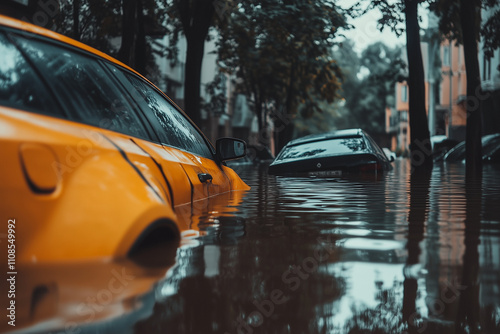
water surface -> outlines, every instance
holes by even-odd
[[[208,207],[192,224],[193,233],[185,236],[176,252],[174,264],[163,271],[146,271],[154,279],[147,290],[127,298],[127,307],[71,328],[73,332],[128,333],[461,333],[500,333],[500,166],[485,166],[482,182],[465,184],[464,165],[437,165],[428,176],[411,174],[407,159],[394,162],[394,169],[385,175],[368,175],[326,179],[267,176],[266,166],[240,166],[235,168],[252,189],[226,207]],[[141,279],[141,271],[134,270],[134,278]]]

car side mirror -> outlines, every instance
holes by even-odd
[[[236,159],[244,157],[246,154],[246,143],[242,140],[234,138],[221,138],[216,141],[216,154],[220,162],[224,161]]]
[[[383,148],[382,150],[384,153],[384,154],[389,162],[394,162],[395,160],[395,154],[387,148]]]

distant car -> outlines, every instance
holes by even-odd
[[[490,150],[487,154],[483,154],[483,161],[490,163],[499,163],[500,161],[500,143],[498,143],[495,147]]]
[[[432,148],[432,152],[433,158],[435,161],[439,161],[443,159],[444,155],[451,149],[459,143],[460,142],[449,138],[444,135],[435,135],[430,137],[431,144]]]
[[[155,243],[178,239],[183,231],[188,229],[198,202],[236,190],[250,189],[236,173],[225,165],[224,161],[245,156],[246,144],[240,140],[225,137],[217,140],[215,148],[183,112],[162,92],[137,72],[116,60],[77,41],[25,22],[0,15],[0,144],[2,155],[0,166],[0,219],[3,223],[0,234],[15,233],[15,257],[17,264],[32,263],[49,263],[104,258],[134,257]]]
[[[328,177],[331,176],[339,176],[347,173],[358,172],[380,172],[388,170],[392,168],[389,160],[383,151],[367,133],[360,129],[347,129],[324,134],[306,136],[289,142],[280,152],[276,158],[269,167],[268,173],[272,175],[297,175],[320,176]]]
[[[435,147],[448,139],[445,135],[433,135],[435,136],[431,136],[430,138],[432,149]]]
[[[394,161],[396,158],[396,153],[392,151],[388,148],[382,148],[383,151],[390,162]]]
[[[500,145],[500,134],[491,134],[489,135],[483,136],[481,140],[482,144],[483,156],[483,161],[487,162],[491,162],[498,161],[497,153],[495,153]],[[446,162],[461,162],[465,160],[466,156],[466,148],[465,141],[462,141],[453,148],[447,152],[443,159]]]

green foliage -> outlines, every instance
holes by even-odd
[[[462,43],[462,35],[460,21],[460,1],[452,0],[434,0],[430,2],[429,7],[430,10],[436,13],[439,18],[439,30],[442,37]]]
[[[378,0],[360,0],[347,10],[349,11],[351,17],[358,17],[363,15],[376,8],[381,14],[381,15],[378,21],[378,27],[381,32],[386,27],[388,28],[399,36],[405,33],[404,20],[405,0],[396,1]],[[415,0],[420,3],[423,0]]]
[[[215,7],[215,0],[166,0],[166,7],[170,17],[173,28],[173,42],[177,41],[181,30],[186,38],[187,44],[184,87],[184,107],[186,112],[195,124],[202,126],[200,87],[201,81],[201,75],[205,41],[209,36],[209,30],[214,25]],[[169,58],[172,63],[172,54],[170,54]],[[170,51],[176,52],[175,49]]]
[[[493,56],[493,52],[500,47],[500,10],[496,10],[492,16],[486,21],[482,28],[481,34],[484,38],[484,43],[483,47],[486,56],[491,57]]]
[[[353,44],[349,41],[335,51],[334,56],[337,60],[344,73],[343,89],[342,94],[345,99],[344,109],[341,113],[345,119],[343,127],[359,127],[372,134],[385,132],[385,109],[393,104],[394,83],[405,79],[403,72],[405,65],[401,58],[401,48],[391,48],[380,42],[369,45],[362,53],[360,57],[352,50]],[[360,76],[361,73],[368,73],[364,76]]]
[[[119,57],[120,43],[113,43],[118,40],[123,44],[123,0],[67,0],[60,2],[60,13],[54,19],[57,28],[57,32],[73,38],[115,57]],[[141,73],[154,78],[155,82],[160,79],[154,76],[158,73],[154,54],[163,55],[165,50],[153,46],[153,36],[158,37],[167,33],[167,29],[164,25],[167,15],[166,9],[162,2],[157,0],[136,0],[141,2],[142,14],[142,20],[135,22],[126,22],[133,26],[140,22],[144,25],[140,28],[146,35],[144,52],[146,73]],[[127,64],[135,68],[137,64]],[[138,50],[132,50],[133,54]],[[139,58],[135,54],[133,58]]]
[[[341,106],[345,103],[342,99],[333,103],[329,103],[323,100],[318,101],[318,104],[321,109],[321,113],[315,113],[312,118],[307,112],[301,112],[307,107],[303,106],[294,120],[294,133],[293,137],[296,138],[302,137],[311,134],[316,134],[329,132],[337,128],[347,128],[344,124],[347,115],[341,114],[342,108]]]
[[[477,26],[475,30],[476,41],[482,36],[484,44],[483,46],[486,56],[492,56],[494,51],[500,47],[500,10],[496,9],[491,17],[481,26],[481,9],[489,9],[497,7],[500,3],[500,0],[467,0],[474,3],[477,9],[476,18]],[[462,35],[462,27],[460,19],[460,1],[452,0],[428,0],[429,4],[429,9],[433,11],[439,18],[439,30],[442,36],[448,39],[453,40],[460,44],[463,44]]]
[[[60,2],[60,15],[56,16],[55,21],[57,28],[57,32],[73,38],[111,55],[116,55],[117,49],[112,46],[110,42],[111,38],[117,37],[121,36],[121,0],[111,0],[107,1],[91,0],[69,0]],[[78,16],[73,15],[75,10]],[[75,27],[75,18],[77,21]]]
[[[374,333],[378,334],[387,333],[407,333],[408,326],[403,322],[402,313],[404,294],[404,288],[402,283],[394,280],[392,287],[387,288],[377,285],[377,293],[375,297],[377,304],[375,307],[367,307],[363,305],[352,305],[351,310],[353,315],[344,322],[343,328],[338,328],[339,331],[350,334],[365,333]],[[415,320],[420,320],[420,316],[415,313]]]
[[[287,1],[273,0],[249,0],[234,4],[225,11],[225,16],[220,19],[219,59],[221,67],[228,73],[235,74],[240,83],[239,87],[252,101],[258,117],[265,120],[265,115],[259,113],[265,113],[269,105],[281,110],[285,108],[288,114],[296,114],[300,105],[307,105],[307,110],[312,112],[321,110],[319,101],[324,100],[332,103],[338,96],[340,70],[330,55],[337,29],[346,23],[333,2],[324,0],[291,0]]]

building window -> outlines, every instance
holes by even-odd
[[[393,115],[391,115],[390,118],[390,128],[394,128],[397,127],[397,126],[399,122],[399,115],[397,114]]]
[[[439,104],[443,104],[444,103],[443,100],[443,86],[442,82],[439,82]]]
[[[404,110],[400,112],[400,121],[403,122],[407,122],[408,120],[408,112],[405,110]]]
[[[407,102],[408,100],[408,87],[406,85],[402,85],[404,86],[401,86],[401,101],[403,102]]]
[[[483,57],[483,80],[491,80],[491,59],[485,55]]]
[[[443,65],[446,66],[450,66],[450,47],[448,44],[447,46],[443,46]]]

